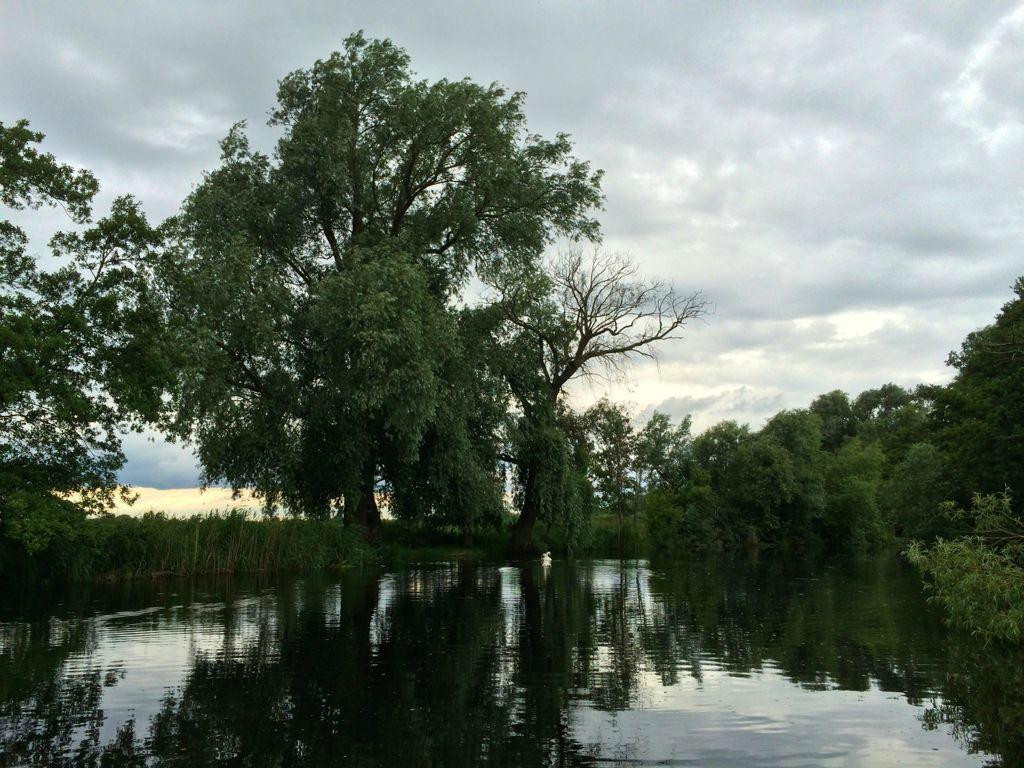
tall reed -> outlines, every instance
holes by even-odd
[[[358,532],[336,520],[325,521],[291,518],[261,518],[239,509],[184,518],[171,518],[161,513],[147,513],[139,517],[111,516],[86,520],[72,536],[56,539],[45,549],[29,557],[10,542],[0,543],[4,549],[0,564],[5,576],[22,575],[33,580],[86,580],[96,578],[167,574],[186,575],[275,571],[310,571],[365,564],[377,560],[377,553]]]

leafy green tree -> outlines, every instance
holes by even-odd
[[[777,544],[789,539],[803,539],[818,531],[825,509],[824,473],[827,455],[821,448],[820,417],[808,411],[783,411],[771,418],[762,430],[753,434],[748,427],[727,421],[715,425],[692,441],[691,490],[706,508],[713,508],[723,541],[735,543],[764,541]]]
[[[936,443],[955,471],[960,499],[974,492],[999,493],[1008,487],[1021,499],[1024,493],[1024,278],[1019,278],[1014,288],[1014,298],[1003,306],[994,323],[968,335],[960,350],[950,355],[948,362],[957,372],[949,387],[929,389],[934,405],[932,417]]]
[[[1024,384],[1024,277],[1014,287],[1015,298],[1005,304],[993,324],[968,335],[960,350],[948,359],[958,373],[947,387],[928,387],[923,392],[932,400],[931,425],[941,457],[918,450],[907,456],[905,474],[909,485],[941,473],[941,466],[950,467],[955,496],[963,497],[967,491],[975,491],[970,507],[962,509],[950,501],[943,509],[951,522],[937,533],[965,533],[949,540],[939,539],[930,545],[914,542],[907,554],[930,577],[935,598],[947,608],[952,622],[984,637],[1019,642],[1024,635],[1024,531],[1019,502],[1014,503],[1012,491],[1024,484],[1024,396],[1021,389]],[[922,536],[935,533],[937,527],[928,516],[916,526]]]
[[[856,434],[865,440],[879,443],[885,453],[887,466],[891,468],[903,458],[911,445],[928,439],[929,405],[920,394],[891,383],[878,388],[862,392],[853,402],[853,412],[857,421]]]
[[[715,488],[729,509],[725,517],[732,529],[729,534],[737,541],[779,543],[788,529],[792,527],[785,511],[796,502],[799,492],[796,467],[786,447],[772,435],[761,432],[740,443],[722,475],[722,484]]]
[[[798,489],[792,460],[785,448],[776,437],[765,432],[753,433],[746,425],[742,426],[733,421],[724,421],[713,426],[694,439],[692,448],[693,464],[688,483],[676,497],[682,509],[697,503],[710,512],[704,517],[713,517],[720,528],[720,539],[730,543],[756,543],[761,540],[776,540],[781,534],[783,507],[793,501]]]
[[[603,398],[586,412],[585,416],[592,445],[590,456],[590,468],[602,506],[616,515],[620,530],[628,511],[635,511],[637,489],[634,477],[636,436],[628,413],[624,405],[611,403],[607,398]]]
[[[880,495],[884,458],[883,452],[877,444],[864,442],[858,437],[843,443],[835,455],[828,458],[825,473],[825,511],[823,523],[823,533],[827,541],[835,546],[858,547],[884,540],[888,534],[880,513]]]
[[[913,444],[893,472],[882,488],[883,507],[897,534],[909,538],[930,540],[941,534],[949,534],[951,521],[941,512],[942,504],[952,498],[954,491],[950,470],[945,458],[935,446],[929,443]]]
[[[940,539],[928,547],[916,541],[908,550],[909,558],[928,575],[934,596],[946,608],[953,623],[985,638],[1019,642],[1024,636],[1024,523],[1013,513],[1010,494],[975,495],[970,509],[959,509],[950,502],[944,510],[954,521],[966,523],[973,531],[970,535],[947,540]]]
[[[914,402],[914,396],[912,392],[893,383],[888,383],[876,389],[866,390],[858,395],[852,405],[853,413],[857,420],[861,422],[886,418]]]
[[[637,435],[635,450],[636,454],[636,470],[639,486],[643,490],[670,486],[680,490],[686,484],[691,471],[693,442],[691,432],[692,420],[689,414],[674,427],[666,414],[655,411]]]
[[[444,407],[444,403],[479,403],[486,386],[460,402],[461,369],[478,337],[468,332],[453,308],[470,276],[507,268],[532,269],[542,249],[555,237],[595,237],[598,227],[590,212],[600,203],[599,174],[574,158],[564,133],[548,140],[526,132],[522,95],[465,80],[429,82],[414,79],[406,53],[390,42],[351,35],[342,51],[282,79],[270,123],[283,131],[273,158],[251,149],[240,124],[224,139],[221,165],[191,194],[175,224],[176,247],[169,250],[163,275],[171,323],[187,356],[173,391],[170,429],[197,442],[206,478],[254,488],[268,503],[319,516],[338,511],[375,533],[379,528],[378,493],[389,488],[404,509],[425,487],[414,479],[428,460],[430,508],[479,486],[493,473],[472,434],[481,414]],[[460,446],[452,452],[440,445],[451,438]],[[475,463],[470,472],[454,466]]]
[[[818,415],[821,420],[822,442],[825,449],[832,452],[837,451],[846,439],[853,436],[856,432],[857,422],[852,404],[847,394],[839,389],[819,396],[812,402],[809,408],[810,412]]]
[[[677,553],[686,549],[698,550],[716,546],[720,540],[717,497],[707,481],[707,473],[695,468],[693,458],[692,420],[689,414],[674,426],[666,414],[655,411],[636,437],[634,444],[634,471],[637,496],[635,506],[642,509],[649,546],[654,550],[667,553]]]
[[[746,481],[737,470],[737,455],[741,447],[753,438],[749,427],[727,420],[714,425],[693,439],[692,448],[693,465],[688,485],[690,489],[701,494],[701,498],[714,508],[720,531],[719,536],[724,542],[732,543],[757,538],[755,522],[747,511],[742,508],[736,493]]]
[[[475,311],[466,310],[458,317],[458,337],[463,340],[460,355],[451,357],[448,365],[441,373],[441,380],[446,383],[445,396],[438,401],[434,417],[425,433],[415,461],[396,463],[389,469],[390,482],[389,509],[398,517],[419,521],[435,528],[451,526],[460,529],[467,537],[479,530],[500,525],[504,510],[504,479],[494,471],[498,463],[499,431],[506,417],[502,382],[491,373],[486,360],[486,343]]]
[[[726,420],[714,425],[696,437],[693,442],[693,459],[695,464],[706,471],[709,483],[716,488],[723,486],[727,477],[728,469],[738,448],[752,436],[748,426],[739,424],[731,420]]]
[[[0,224],[0,532],[21,542],[31,553],[45,548],[56,536],[72,541],[85,514],[106,509],[117,490],[116,471],[123,465],[119,432],[140,413],[152,413],[159,405],[158,392],[167,368],[158,334],[158,308],[148,286],[146,262],[159,240],[132,197],[116,198],[107,218],[91,223],[91,205],[99,185],[92,174],[58,162],[53,156],[37,149],[44,137],[23,120],[9,126],[0,123],[0,202],[12,210],[37,209],[44,205],[62,207],[81,231],[56,233],[49,243],[55,268],[44,270],[30,251],[26,233],[7,219]]]
[[[680,555],[688,551],[700,551],[717,547],[721,540],[715,494],[709,485],[694,482],[681,491],[665,487],[656,488],[648,493],[644,500],[644,512],[650,546],[654,552],[675,555]]]
[[[826,456],[822,450],[821,420],[816,414],[802,410],[779,412],[768,421],[759,436],[774,439],[784,450],[788,458],[792,474],[793,492],[779,509],[780,522],[786,531],[799,537],[813,528],[824,513],[825,503],[824,471]]]

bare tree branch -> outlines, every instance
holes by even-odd
[[[561,309],[565,329],[564,342],[560,347],[549,345],[547,365],[551,372],[552,394],[557,395],[568,381],[597,364],[616,368],[625,360],[637,356],[655,359],[657,342],[678,337],[689,321],[706,315],[709,307],[708,299],[699,291],[687,294],[680,293],[672,285],[659,280],[645,280],[639,277],[637,264],[622,255],[597,252],[585,259],[579,251],[573,251],[560,257],[553,266],[551,274],[556,300]]]
[[[510,330],[535,341],[540,353],[536,365],[551,398],[556,401],[566,384],[575,377],[592,375],[599,367],[619,371],[632,359],[638,357],[656,359],[657,343],[679,337],[688,323],[709,314],[710,304],[702,292],[680,293],[668,282],[640,278],[637,264],[622,255],[597,251],[586,257],[577,249],[560,255],[549,268],[545,283],[532,282],[520,275],[496,279],[492,283]],[[526,396],[517,387],[513,392],[520,401]]]

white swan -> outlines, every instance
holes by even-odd
[[[546,551],[548,552],[543,553],[541,560],[543,566],[550,566],[552,563],[552,559],[550,555],[550,551]]]

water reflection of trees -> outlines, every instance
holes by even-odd
[[[577,742],[572,725],[581,705],[614,712],[638,704],[647,671],[669,686],[688,676],[701,682],[710,668],[741,676],[770,668],[802,687],[893,690],[926,707],[925,727],[952,727],[966,747],[1010,756],[1020,754],[1024,706],[1024,657],[965,643],[952,644],[921,599],[917,578],[892,560],[872,560],[820,570],[812,577],[784,563],[595,564],[550,569],[449,566],[375,576],[353,573],[334,583],[296,582],[240,609],[218,613],[223,639],[220,648],[196,653],[184,681],[137,734],[129,722],[109,745],[99,745],[103,685],[118,682],[101,670],[67,676],[66,661],[70,655],[89,656],[90,622],[68,622],[77,629],[55,634],[48,625],[7,624],[0,638],[0,765],[36,764],[115,765],[181,765],[592,765],[597,747]]]
[[[457,568],[394,575],[383,582],[348,579],[337,593],[311,591],[286,625],[267,615],[255,641],[237,656],[198,655],[180,694],[168,698],[153,722],[147,746],[158,765],[202,765],[244,754],[251,765],[311,764],[382,765],[543,765],[556,754],[571,765],[581,749],[568,738],[564,648],[550,630],[552,622],[532,612],[548,610],[535,586],[523,579],[522,623],[501,599],[502,575],[491,569]],[[528,676],[555,676],[550,685],[528,687],[528,695],[521,697],[519,675]]]
[[[95,643],[94,628],[91,623],[55,620],[0,625],[0,766],[53,766],[133,765],[130,761],[109,763],[126,743],[130,756],[137,752],[133,724],[129,723],[120,728],[112,743],[101,744],[100,731],[104,718],[101,703],[103,687],[117,684],[117,670],[104,671],[95,667],[84,667],[73,675],[65,674],[65,667],[70,655],[85,655]]]
[[[776,668],[796,684],[813,689],[831,687],[865,691],[873,682],[883,690],[903,692],[915,704],[940,684],[935,675],[941,671],[946,636],[934,611],[929,610],[921,598],[919,581],[895,559],[852,561],[811,576],[778,560],[758,566],[728,566],[706,562],[655,567],[649,581],[654,613],[641,636],[649,658],[665,683],[672,683],[682,670],[699,677],[702,664],[710,661],[734,673],[748,673],[768,666]]]
[[[981,752],[999,756],[1004,766],[1024,766],[1024,653],[1019,648],[1016,652],[964,640],[953,647],[949,662],[950,671],[944,681],[941,698],[934,698],[926,710],[924,720],[926,727],[951,727],[959,742],[971,752]]]

